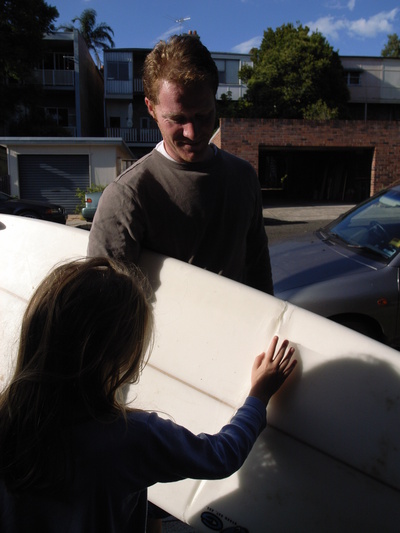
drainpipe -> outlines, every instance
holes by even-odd
[[[82,137],[82,131],[81,124],[82,120],[81,113],[80,85],[80,75],[79,52],[79,47],[78,30],[74,29],[74,58],[75,80],[75,101],[76,123],[76,131],[77,137]]]

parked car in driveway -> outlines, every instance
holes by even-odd
[[[59,205],[50,203],[32,200],[26,200],[13,197],[3,192],[0,192],[0,213],[27,217],[60,223],[66,225],[67,215],[65,208]]]
[[[89,222],[93,221],[94,216],[97,209],[98,203],[103,191],[98,191],[96,192],[87,192],[85,195],[85,206],[82,210],[82,215],[85,220]]]
[[[333,320],[378,340],[400,348],[400,309],[399,305],[400,257],[400,184],[380,192],[352,209],[316,232],[291,240],[282,241],[271,245],[270,250],[275,296]]]

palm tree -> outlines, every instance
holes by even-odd
[[[100,49],[114,47],[114,42],[111,36],[114,36],[114,32],[111,27],[104,23],[100,23],[96,25],[97,12],[93,9],[85,9],[80,16],[72,19],[72,24],[62,25],[57,29],[63,29],[67,31],[73,31],[75,28],[74,24],[78,21],[79,25],[78,29],[85,41],[88,47],[94,54],[98,67],[101,63],[99,53]]]

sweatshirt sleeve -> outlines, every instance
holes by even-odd
[[[147,472],[155,478],[148,480],[148,485],[158,482],[165,482],[176,481],[184,478],[205,479],[221,479],[229,476],[241,467],[251,450],[257,438],[266,425],[266,409],[264,404],[259,400],[253,397],[248,397],[243,405],[228,424],[223,427],[217,434],[211,435],[203,433],[196,435],[169,420],[161,419],[155,412],[149,415],[147,430],[147,450],[152,459],[152,473]]]
[[[140,209],[130,188],[119,182],[113,182],[103,191],[89,234],[89,240],[87,253],[88,257],[101,256],[107,256],[127,263],[136,264],[139,257],[144,230]]]
[[[268,243],[268,238],[266,233],[264,224],[261,191],[256,187],[257,193],[256,202],[252,224],[247,239],[247,255],[246,259],[247,271],[247,277],[246,284],[264,292],[273,295],[274,294],[273,287],[272,273]]]

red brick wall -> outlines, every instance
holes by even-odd
[[[258,162],[259,146],[292,148],[296,147],[319,148],[355,148],[359,147],[373,149],[374,153],[371,175],[371,194],[400,179],[400,122],[392,121],[320,121],[265,119],[228,119],[222,118],[220,122],[220,130],[213,140],[217,146],[250,162],[258,173]]]

